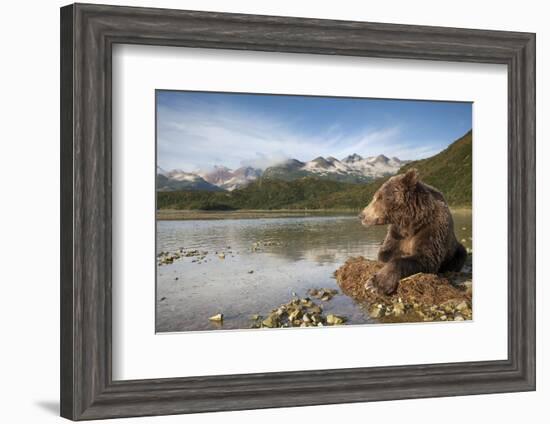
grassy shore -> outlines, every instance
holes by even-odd
[[[231,211],[214,211],[192,210],[159,209],[156,214],[158,220],[209,220],[232,219],[247,219],[270,218],[297,217],[320,216],[351,215],[356,215],[359,211],[352,209],[291,209],[269,210],[263,210],[243,209]],[[471,208],[467,207],[452,207],[452,211],[456,213],[465,212],[471,212]]]
[[[288,210],[255,210],[243,209],[231,211],[213,211],[191,210],[157,209],[157,220],[207,220],[230,219],[246,219],[269,218],[296,217],[319,216],[350,215],[357,214],[357,211],[348,209],[314,210],[298,210],[294,209]]]

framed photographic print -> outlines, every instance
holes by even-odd
[[[535,390],[535,35],[524,33],[77,4],[61,8],[61,415],[76,420]]]
[[[261,328],[317,327],[392,322],[457,321],[472,320],[472,232],[472,103],[285,95],[173,91],[156,91],[157,142],[156,233],[157,247],[156,332]],[[361,221],[370,230],[361,231]]]

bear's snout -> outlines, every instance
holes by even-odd
[[[378,203],[373,201],[358,215],[360,219],[362,224],[366,226],[381,225],[385,224],[385,220],[382,212]]]

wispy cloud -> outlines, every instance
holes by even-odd
[[[434,140],[419,144],[417,140],[407,139],[407,132],[398,122],[381,127],[369,122],[351,128],[336,119],[332,122],[323,122],[313,131],[309,128],[302,128],[298,117],[294,119],[271,115],[261,110],[240,110],[228,104],[207,102],[180,102],[176,105],[159,105],[157,110],[158,116],[158,165],[165,169],[181,168],[190,171],[209,168],[219,164],[234,168],[245,165],[264,168],[289,158],[295,158],[303,161],[312,159],[317,156],[333,156],[340,159],[355,152],[363,156],[383,154],[404,159],[416,159],[430,156],[438,152],[448,144],[449,140]]]

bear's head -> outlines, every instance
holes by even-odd
[[[404,174],[393,176],[387,181],[377,190],[368,206],[366,206],[359,216],[363,225],[368,226],[376,225],[397,224],[402,223],[410,212],[411,203],[415,203],[413,198],[418,191],[417,186],[419,181],[418,176],[418,171],[415,169],[410,169]]]

